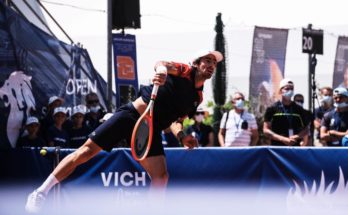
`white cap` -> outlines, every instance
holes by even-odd
[[[113,113],[106,113],[103,117],[104,118],[100,119],[100,122],[104,122],[113,116]]]
[[[63,102],[63,99],[57,96],[53,96],[49,98],[48,105],[50,105],[57,100],[61,100],[59,101]]]
[[[348,97],[348,92],[346,88],[342,87],[337,87],[339,88],[335,88],[333,92],[333,95],[342,95]]]
[[[57,107],[54,109],[53,116],[58,113],[62,113],[66,114],[66,109],[63,107]]]
[[[221,62],[223,59],[223,55],[218,51],[201,50],[197,52],[194,57],[192,62],[194,62],[200,58],[206,56],[210,54],[214,56],[217,62]]]
[[[281,80],[279,85],[279,89],[281,89],[286,86],[289,85],[294,86],[293,81],[287,78],[285,78]]]
[[[74,108],[73,106],[72,116],[78,113],[80,113],[84,115],[85,113],[85,109],[84,111],[83,107],[79,106],[75,106]]]
[[[29,117],[28,117],[26,121],[26,125],[29,125],[35,123],[40,124],[38,118],[37,118],[33,116]]]

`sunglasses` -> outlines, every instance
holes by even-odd
[[[295,100],[295,102],[304,103],[304,100]]]
[[[205,115],[205,113],[203,112],[196,112],[195,115]]]
[[[99,103],[99,100],[91,100],[87,101],[88,104],[92,104]]]

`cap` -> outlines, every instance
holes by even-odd
[[[33,116],[29,117],[28,117],[26,121],[26,125],[29,125],[34,123],[39,124],[40,124],[38,118]]]
[[[113,116],[113,113],[106,113],[102,119],[100,119],[100,122],[104,122]]]
[[[66,114],[66,109],[63,107],[57,107],[54,109],[53,116],[58,113],[62,113]]]
[[[281,80],[279,85],[279,89],[281,89],[286,86],[289,85],[294,86],[293,81],[287,78]]]
[[[222,56],[221,52],[217,51],[201,50],[197,52],[194,57],[192,62],[194,62],[200,58],[208,55],[211,54],[214,56],[217,62],[221,62],[223,59],[223,54]]]
[[[62,102],[63,102],[63,99],[57,96],[53,96],[49,98],[48,105],[51,105],[54,101],[59,100]]]
[[[85,110],[80,106],[75,106],[74,108],[73,106],[72,116],[78,113],[80,113],[84,115],[85,114]]]
[[[337,87],[339,88],[335,88],[333,92],[333,95],[342,95],[348,97],[348,92],[346,88],[342,87]]]

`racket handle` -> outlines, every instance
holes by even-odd
[[[154,85],[152,91],[151,95],[151,99],[153,99],[153,101],[156,97],[158,91],[159,85]]]

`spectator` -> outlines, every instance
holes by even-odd
[[[85,110],[80,106],[76,106],[73,108],[72,117],[71,115],[72,126],[68,131],[70,139],[69,143],[69,147],[72,148],[77,148],[83,145],[84,142],[88,139],[88,135],[92,132],[92,129],[83,123],[84,121]]]
[[[170,128],[166,128],[168,129],[163,130],[161,134],[162,136],[162,142],[163,146],[168,147],[180,147],[180,143],[177,139],[177,138],[173,133]]]
[[[257,124],[254,115],[250,113],[245,110],[245,99],[244,95],[240,92],[236,92],[233,96],[231,101],[234,108],[231,110],[223,114],[220,124],[220,129],[218,134],[218,138],[220,146],[224,147],[239,146],[253,146],[257,144],[259,136]]]
[[[314,141],[314,145],[317,146],[321,146],[326,145],[325,141],[320,139],[320,133],[321,121],[325,113],[331,111],[333,108],[333,89],[330,87],[324,87],[320,89],[320,95],[321,97],[320,102],[320,106],[315,109],[314,116],[314,124],[315,132],[314,136],[317,138]]]
[[[28,117],[26,123],[25,128],[27,132],[27,134],[19,138],[17,145],[17,147],[43,147],[46,145],[44,139],[37,134],[39,134],[40,124],[38,118],[31,116],[32,117]]]
[[[207,113],[201,106],[199,106],[196,111],[194,117],[193,115],[194,123],[194,124],[190,126],[186,129],[186,134],[191,134],[197,138],[199,145],[199,146],[208,147],[214,146],[214,133],[212,127],[203,123],[204,118]]]
[[[47,136],[47,129],[53,125],[54,124],[53,113],[55,108],[63,105],[64,101],[63,99],[57,96],[53,96],[49,98],[45,115],[41,118],[41,127],[42,135],[43,137]]]
[[[313,133],[314,129],[313,122],[314,118],[312,112],[303,108],[304,101],[304,96],[301,94],[295,94],[293,99],[296,104],[302,107],[306,113],[306,121],[310,122],[309,123],[308,128],[308,134],[303,137],[303,141],[299,144],[302,146],[312,146],[313,144]]]
[[[320,137],[326,142],[325,146],[342,146],[342,138],[347,134],[348,126],[348,93],[347,89],[342,87],[337,87],[333,92],[334,105],[334,109],[326,113],[323,118],[320,131]]]
[[[59,146],[63,148],[68,147],[69,141],[69,137],[67,132],[64,128],[63,130],[63,125],[66,120],[66,109],[63,107],[56,107],[54,110],[53,114],[54,124],[48,128],[47,133],[47,138],[48,146]]]
[[[101,123],[100,121],[103,117],[105,115],[105,111],[103,109],[100,105],[99,99],[97,94],[93,92],[90,93],[85,96],[86,104],[87,108],[87,112],[85,116],[85,121],[86,125],[87,125],[93,129],[97,128]]]
[[[264,120],[263,131],[266,137],[271,138],[271,145],[278,146],[299,146],[303,138],[308,132],[308,123],[306,113],[303,108],[297,105],[291,99],[293,95],[294,86],[293,82],[289,79],[283,79],[280,83],[280,87],[279,92],[281,95],[281,101],[277,101],[271,106],[267,108],[265,113]]]

